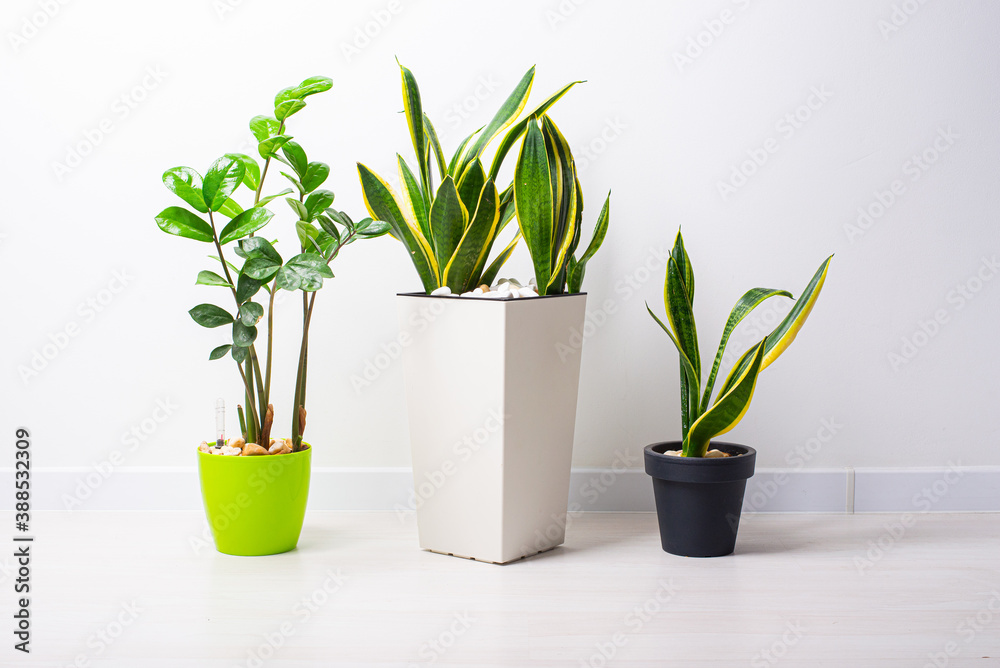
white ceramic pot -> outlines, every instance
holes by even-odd
[[[398,296],[419,534],[421,549],[502,564],[554,548],[564,541],[578,390],[586,294],[503,300],[428,296],[419,293]]]

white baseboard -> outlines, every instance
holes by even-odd
[[[743,512],[909,512],[940,511],[955,512],[1000,511],[1000,467],[953,467],[918,469],[759,469],[747,485]],[[105,475],[90,467],[36,468],[32,472],[32,510],[134,510],[157,511],[202,509],[198,478],[194,467],[121,467]],[[314,510],[407,512],[416,502],[410,468],[344,468],[318,467],[314,468],[308,507]],[[576,511],[619,512],[654,511],[651,481],[642,469],[618,469],[581,468],[572,470],[569,509]],[[13,510],[13,470],[0,468],[0,510]]]

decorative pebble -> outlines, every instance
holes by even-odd
[[[445,296],[452,295],[452,291],[450,287],[446,286],[442,286],[434,290],[430,293],[433,296]]]
[[[220,449],[220,454],[228,456],[240,456],[243,449],[232,447],[227,445]]]
[[[286,447],[286,441],[283,439],[279,439],[272,443],[268,450],[268,454],[281,454]],[[291,446],[287,446],[289,451],[291,450]]]
[[[520,289],[519,288],[518,293],[520,297],[537,297],[538,295],[534,289],[530,287],[524,287]]]
[[[229,440],[228,445],[233,448],[242,448],[245,444],[245,440],[242,436],[238,436]]]
[[[268,451],[259,445],[252,443],[250,443],[245,445],[242,449],[242,456],[254,456],[267,455]]]
[[[210,453],[212,449],[206,441],[202,441],[198,447],[198,452]]]
[[[713,449],[706,452],[704,456],[706,458],[720,458],[729,457],[729,454],[716,449]]]

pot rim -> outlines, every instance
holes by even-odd
[[[503,299],[465,298],[460,300],[467,302],[471,301],[508,303],[517,302],[528,302],[539,299],[544,299],[587,296],[588,292],[580,292],[576,293],[565,293],[554,295],[538,295],[534,297],[515,299]],[[412,297],[436,299],[455,299],[455,295],[432,295],[421,292],[400,292],[395,294],[398,297]]]
[[[681,449],[682,441],[666,441],[647,445],[644,450],[645,471],[652,477],[664,480],[680,482],[726,482],[750,478],[754,473],[756,450],[749,446],[736,443],[713,441],[710,446],[736,456],[721,458],[706,458],[680,457],[663,454],[663,451]]]
[[[297,456],[312,452],[314,446],[302,441],[311,447],[296,452],[286,453],[286,455],[281,455],[235,456],[214,455],[200,451],[195,451],[199,458],[199,462],[203,456],[210,459],[243,460],[255,460],[274,461],[274,458],[288,456],[288,455]]]

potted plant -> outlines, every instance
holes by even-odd
[[[241,380],[245,404],[238,406],[241,435],[225,441],[223,420],[214,443],[201,442],[197,454],[205,508],[218,551],[238,555],[264,555],[289,551],[296,546],[304,518],[310,475],[311,448],[303,439],[306,422],[306,390],[309,332],[317,292],[333,274],[329,266],[342,248],[359,238],[378,237],[389,228],[368,218],[355,223],[346,213],[331,208],[335,195],[322,187],[330,171],[325,163],[309,161],[303,148],[287,132],[288,119],[306,106],[306,97],[331,89],[332,81],[325,77],[313,77],[277,93],[273,116],[255,116],[250,123],[263,164],[247,154],[229,153],[215,161],[203,176],[189,167],[174,167],[163,173],[163,184],[190,207],[170,206],[154,218],[163,232],[210,245],[216,265],[197,274],[197,284],[219,288],[230,308],[202,302],[188,311],[193,321],[206,328],[229,327],[229,336],[209,353],[209,360],[232,358]],[[281,290],[302,293],[302,326],[290,416],[290,438],[270,438],[275,414],[271,398],[275,298]],[[283,196],[297,218],[295,227],[300,247],[285,260],[277,249],[278,243],[259,235],[275,214],[266,205]],[[289,169],[280,173],[294,186],[264,197],[265,178],[276,160]],[[252,202],[245,210],[234,198],[241,185],[252,194]],[[258,323],[267,315],[264,354],[258,354]]]
[[[369,214],[387,223],[414,263],[425,290],[398,295],[415,488],[412,506],[417,510],[420,546],[427,550],[501,564],[556,547],[564,541],[580,362],[579,348],[567,345],[574,327],[582,328],[586,296],[579,292],[586,264],[602,243],[608,225],[609,203],[605,202],[591,242],[579,259],[573,257],[580,239],[582,193],[569,147],[545,112],[577,82],[564,86],[521,120],[516,120],[527,102],[535,70],[530,68],[490,122],[463,140],[447,163],[433,126],[423,110],[414,74],[401,65],[404,108],[416,159],[416,172],[397,156],[401,196],[394,193],[386,181],[359,162],[358,170]],[[530,281],[495,280],[522,234],[533,257],[536,277]],[[496,185],[504,158],[524,136],[513,183],[501,188]],[[493,261],[488,263],[495,240],[516,214],[519,228]],[[482,154],[497,137],[501,139],[487,170]]]
[[[734,551],[746,482],[753,475],[756,451],[753,447],[711,440],[735,428],[749,407],[759,373],[781,355],[793,341],[811,311],[824,284],[832,255],[824,260],[785,318],[768,335],[739,357],[713,401],[713,390],[729,337],[738,324],[762,302],[772,297],[793,298],[788,291],[753,287],[736,302],[725,325],[712,366],[702,389],[702,368],[693,308],[695,282],[693,269],[679,230],[668,261],[664,290],[664,299],[669,328],[646,304],[649,312],[674,344],[680,356],[680,393],[682,440],[652,444],[644,449],[645,471],[652,477],[662,548],[672,554],[696,557],[725,556]]]

